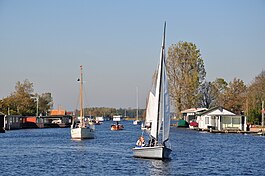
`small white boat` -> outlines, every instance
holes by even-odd
[[[133,124],[136,125],[140,124],[140,120],[135,120],[134,119]]]
[[[83,112],[83,93],[82,95],[83,87],[83,77],[82,66],[80,66],[80,86],[80,115],[77,119],[73,120],[73,122],[71,126],[71,138],[74,139],[92,139],[96,136],[94,136],[95,128],[94,124],[89,123],[89,120],[85,120]]]
[[[136,108],[137,106],[136,111],[136,120],[133,121],[134,126],[135,125],[139,125],[140,124],[140,120],[138,119],[139,117],[139,112],[138,108],[139,110],[138,105],[138,87],[136,87],[136,96],[137,94],[136,99]]]
[[[103,123],[104,119],[102,116],[100,117],[96,117],[95,121],[95,125],[99,125]]]
[[[164,32],[162,44],[161,54],[160,61],[158,69],[156,81],[154,90],[150,90],[146,111],[146,119],[144,127],[145,127],[145,131],[149,134],[150,139],[147,146],[143,146],[139,147],[137,146],[133,148],[133,156],[143,158],[161,159],[170,158],[171,149],[169,141],[170,119],[170,103],[168,89],[167,77],[165,63],[165,34],[166,22],[164,28]],[[147,126],[148,122],[150,126]]]

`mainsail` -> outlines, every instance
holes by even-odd
[[[169,135],[170,119],[170,102],[168,92],[167,77],[165,61],[165,33],[166,23],[164,26],[164,33],[163,37],[159,63],[158,70],[156,78],[155,94],[154,95],[151,91],[149,95],[149,99],[147,109],[147,119],[151,118],[149,116],[153,117],[152,118],[151,136],[157,140],[160,132],[162,122],[164,124],[163,125],[162,143],[168,140]]]
[[[169,138],[170,124],[170,101],[168,89],[167,76],[165,64],[165,59],[164,62],[163,79],[164,83],[163,84],[164,88],[163,89],[163,107],[163,117],[164,115],[163,122],[163,130],[162,143],[166,143],[167,142]]]

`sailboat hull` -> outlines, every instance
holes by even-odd
[[[155,146],[153,147],[136,147],[132,149],[133,151],[133,156],[135,157],[142,158],[159,159],[165,159],[169,158],[170,154],[172,150],[163,146]]]
[[[94,130],[91,128],[71,128],[71,135],[72,139],[91,139],[95,138],[94,134]]]

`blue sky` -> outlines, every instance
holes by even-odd
[[[147,93],[151,86],[151,78],[158,62],[164,21],[167,21],[166,47],[181,41],[194,42],[200,50],[203,58],[207,74],[207,80],[212,81],[221,76],[228,82],[236,77],[241,79],[248,85],[265,67],[265,1],[259,0],[181,0],[148,0],[144,1],[140,0],[128,1],[120,0],[106,1],[100,0],[94,1],[54,0],[0,0],[0,98],[8,96],[14,89],[16,82],[28,79],[34,84],[34,90],[38,93],[51,92],[54,100],[54,108],[61,106],[69,110],[78,109],[78,88],[79,66],[83,64],[85,85],[85,106],[136,108],[136,86],[139,90],[139,107],[145,107]]]

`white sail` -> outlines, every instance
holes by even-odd
[[[146,115],[145,124],[148,125],[149,123],[149,126],[152,122],[152,120],[155,115],[153,108],[154,106],[155,108],[155,96],[150,90],[149,94],[147,106],[146,111]]]
[[[151,136],[157,140],[158,138],[158,134],[159,132],[161,119],[159,113],[159,105],[160,107],[159,101],[159,97],[161,86],[160,88],[161,80],[161,66],[161,61],[163,54],[163,46],[160,55],[160,60],[158,68],[158,72],[156,78],[155,95],[153,101],[154,101],[153,104],[152,109],[153,113],[152,120],[151,132]]]
[[[167,142],[169,138],[170,124],[170,101],[168,89],[167,75],[165,63],[165,59],[163,62],[164,67],[163,74],[163,104],[163,134],[162,143],[163,143]]]

